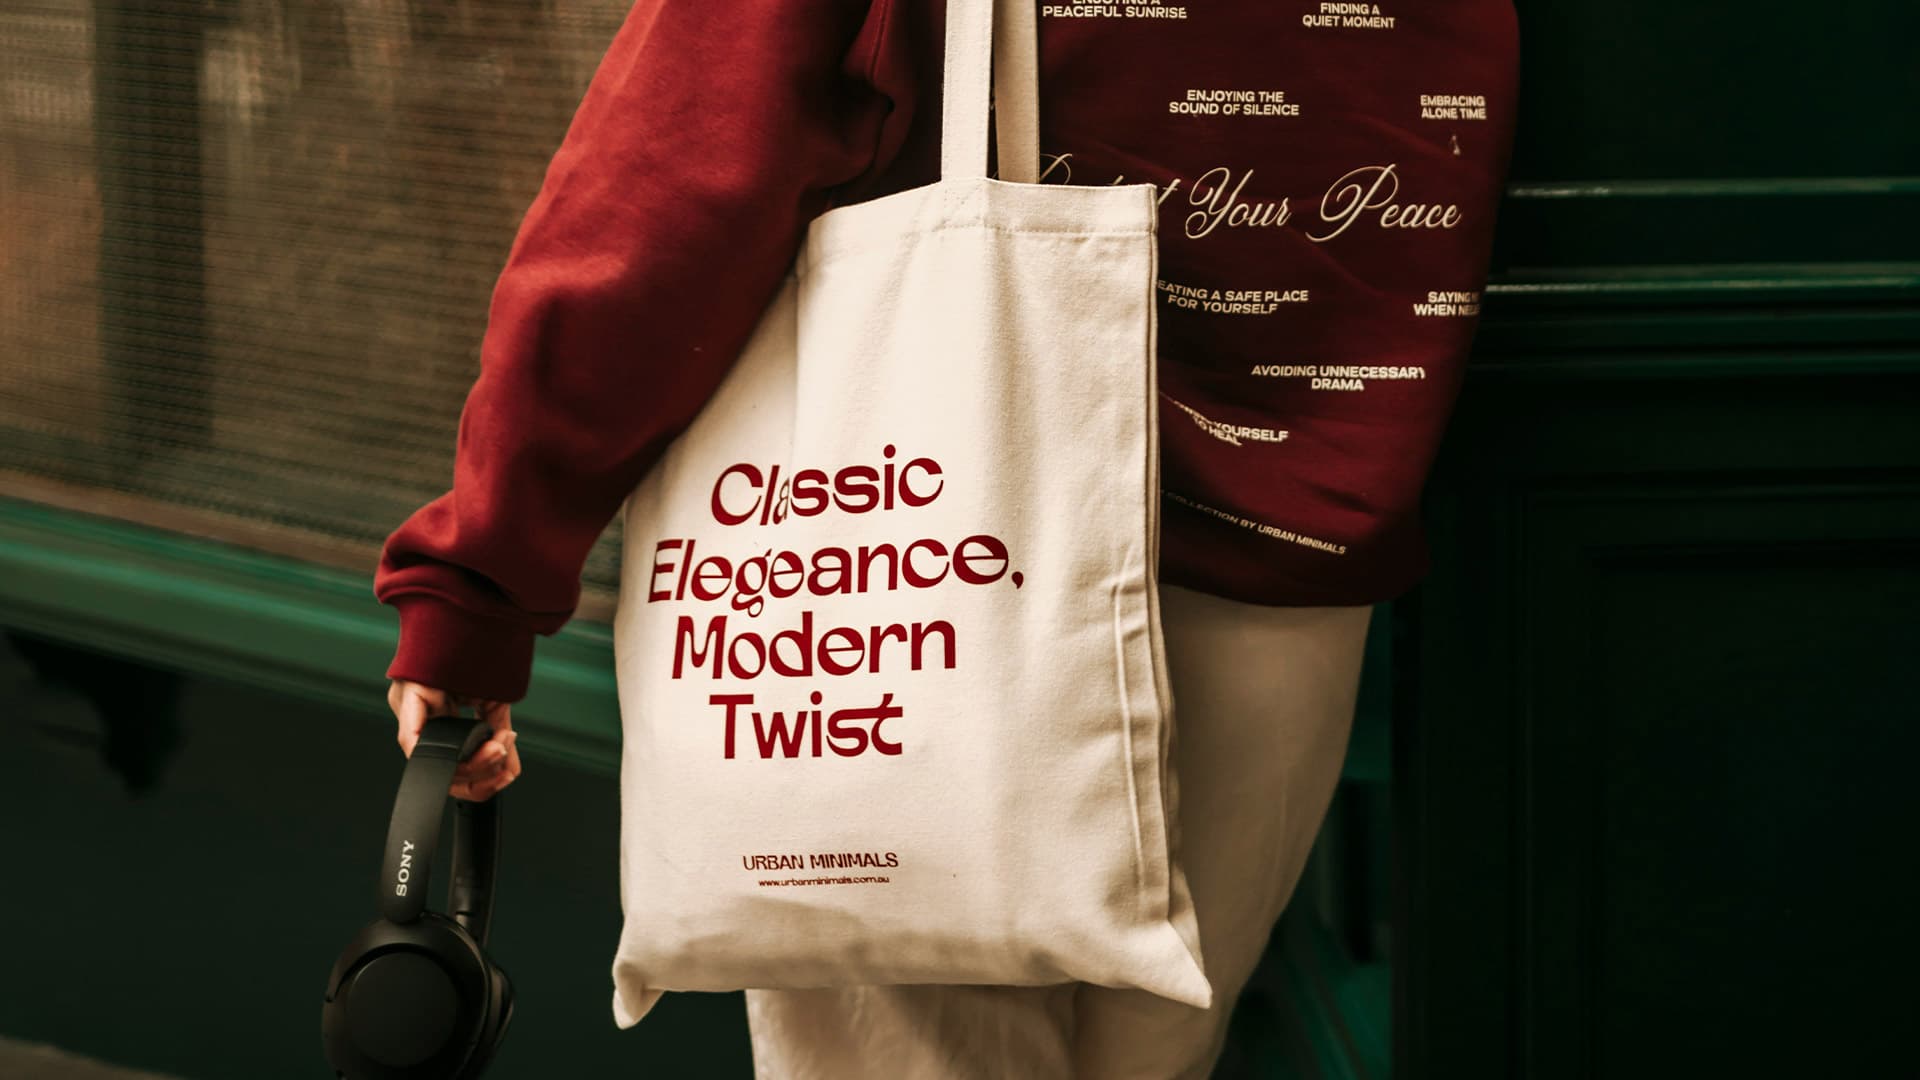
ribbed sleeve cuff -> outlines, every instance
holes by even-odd
[[[411,681],[456,694],[489,700],[515,702],[527,695],[534,653],[534,632],[510,620],[477,616],[453,604],[429,595],[418,594],[390,601],[399,613],[400,631],[398,650],[386,673],[388,678]]]

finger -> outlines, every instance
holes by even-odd
[[[521,770],[522,766],[518,748],[518,733],[509,729],[505,736],[506,748],[505,765],[516,777]]]
[[[491,798],[513,782],[515,776],[508,770],[502,769],[487,778],[473,781],[456,783],[449,790],[456,797],[475,802],[484,801]]]
[[[487,721],[496,733],[503,733],[511,728],[511,702],[484,700],[476,703],[476,709],[481,718]]]
[[[462,761],[456,771],[456,775],[465,777],[487,775],[508,763],[510,751],[507,739],[500,737],[493,737],[484,742],[467,758]]]
[[[458,764],[449,791],[457,797],[479,802],[491,797],[519,774],[519,760],[515,745],[518,735],[511,729],[511,703],[462,695],[448,695],[449,707],[471,706],[477,718],[486,722],[494,731],[467,759]]]
[[[458,764],[454,775],[457,780],[473,780],[491,775],[507,764],[508,756],[504,749],[492,743],[482,745],[474,754]]]
[[[504,750],[511,750],[511,706],[509,702],[491,701],[483,701],[476,704],[476,710],[483,720],[488,723],[493,730],[490,740]]]
[[[455,775],[464,777],[484,774],[505,763],[507,756],[506,751],[501,747],[492,743],[483,743],[474,753],[459,762],[456,767]]]
[[[427,705],[423,698],[402,688],[396,713],[397,719],[397,740],[404,754],[410,757],[425,721]]]
[[[517,773],[507,769],[502,769],[493,777],[473,785],[477,795],[483,799],[492,797],[513,783],[517,778]]]
[[[443,713],[447,708],[447,697],[444,691],[403,680],[399,682],[400,692],[397,738],[405,754],[410,757],[426,721],[429,717]]]
[[[468,786],[474,797],[480,799],[489,798],[513,782],[519,776],[519,769],[513,766],[509,761],[503,760],[497,768],[485,776],[479,777],[469,782]]]
[[[476,699],[462,699],[473,706],[477,718],[489,724],[492,729],[488,737],[469,759],[479,766],[486,764],[489,760],[506,757],[512,751],[512,741],[510,707],[508,703]]]

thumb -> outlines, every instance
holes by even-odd
[[[405,755],[410,756],[418,741],[425,722],[429,717],[443,713],[447,707],[447,697],[443,690],[403,681],[398,684],[398,700],[395,707],[397,722],[397,740]]]

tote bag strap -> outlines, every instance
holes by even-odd
[[[999,180],[1035,184],[1039,174],[1037,40],[1036,6],[1033,0],[947,0],[944,63],[941,177],[946,180],[986,176],[990,92],[993,110]]]

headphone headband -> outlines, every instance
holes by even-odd
[[[442,716],[428,719],[404,768],[389,827],[379,887],[380,912],[389,921],[401,924],[413,922],[426,908],[442,817],[456,767],[492,735],[490,724],[476,718]],[[498,795],[481,803],[456,799],[447,912],[482,945],[486,940],[500,837]]]

